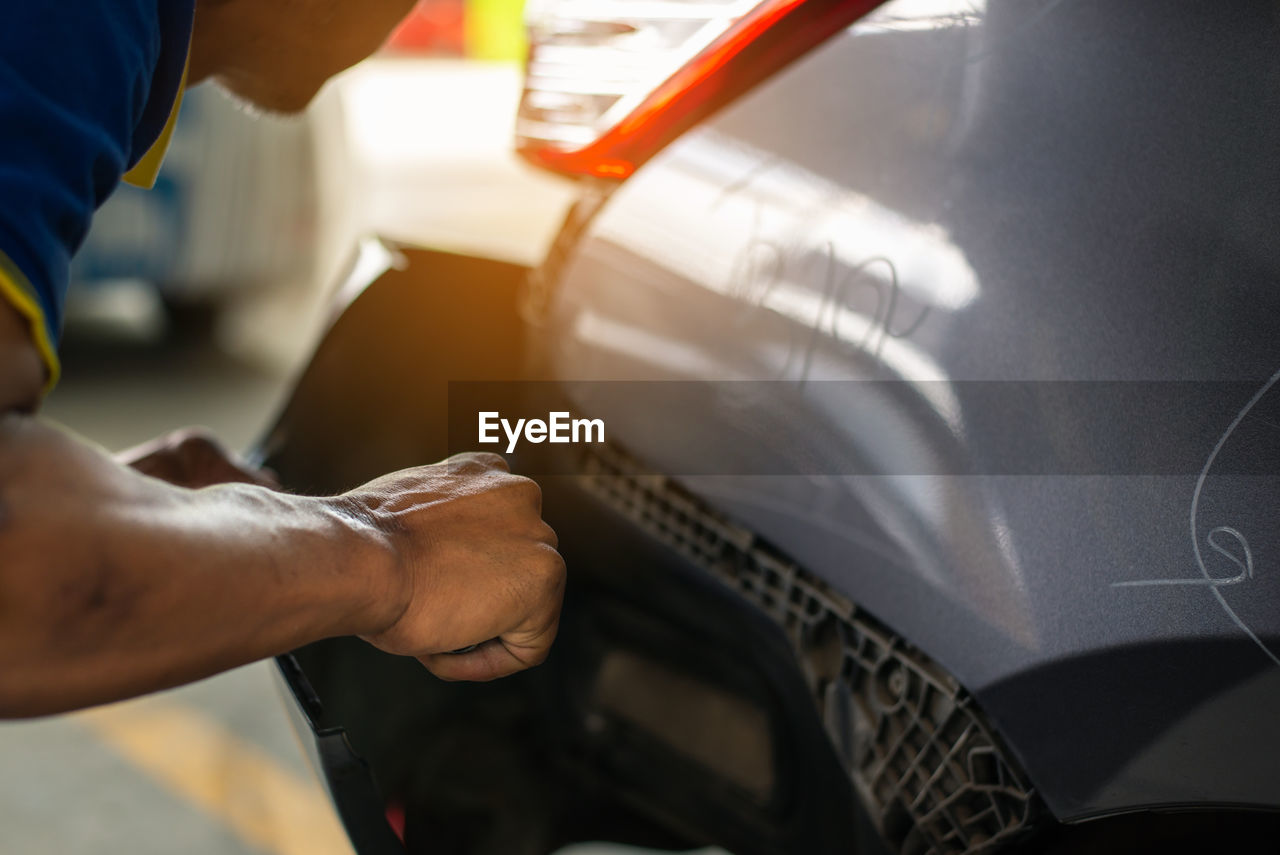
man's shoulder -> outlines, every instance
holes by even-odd
[[[179,89],[194,10],[194,0],[77,0],[66,3],[45,2],[11,3],[0,5],[0,127],[7,129],[0,137],[0,253],[11,270],[0,296],[32,320],[33,337],[43,336],[51,353],[59,335],[71,256],[85,237],[94,211],[116,187],[125,171],[142,157],[163,131]]]

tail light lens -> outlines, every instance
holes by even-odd
[[[564,173],[622,180],[684,130],[879,5],[881,0],[548,0],[530,0],[525,12],[531,48],[517,125],[517,148],[531,162]]]

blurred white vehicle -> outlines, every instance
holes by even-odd
[[[375,57],[334,80],[301,117],[252,116],[210,85],[189,91],[173,143],[155,188],[148,191],[122,185],[98,213],[88,238],[73,265],[67,324],[124,317],[147,335],[160,335],[168,322],[213,328],[222,347],[281,369],[291,368],[306,352],[324,318],[325,293],[338,279],[362,237],[374,235],[403,244],[530,265],[542,258],[573,195],[566,181],[527,166],[512,150],[513,121],[522,86],[519,62],[399,55]]]
[[[210,86],[189,91],[165,164],[154,189],[142,190],[123,184],[99,211],[85,243],[73,262],[72,279],[82,296],[104,286],[127,281],[149,283],[167,303],[217,307],[244,291],[307,279],[311,275],[317,220],[314,124],[306,115],[295,119],[255,118]]]

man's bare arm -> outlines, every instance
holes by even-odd
[[[0,296],[0,412],[14,412],[31,413],[35,411],[45,379],[45,370],[43,362],[29,336],[27,322],[4,298]]]
[[[489,680],[542,661],[556,632],[565,573],[550,529],[541,521],[540,494],[533,482],[510,475],[499,457],[477,454],[400,472],[335,498],[297,497],[245,483],[190,490],[139,474],[33,415],[44,373],[19,317],[0,306],[0,717],[27,716],[61,711],[176,685],[326,637],[356,634],[393,653],[417,656],[440,677]],[[477,650],[458,656],[447,652],[479,643]]]

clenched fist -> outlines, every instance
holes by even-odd
[[[565,566],[557,550],[556,534],[541,518],[541,489],[531,480],[511,474],[504,459],[495,454],[460,454],[445,461],[384,476],[338,498],[356,519],[365,521],[391,561],[393,620],[363,638],[386,652],[417,657],[438,677],[453,680],[490,680],[542,663],[556,634],[565,582]]]
[[[391,583],[380,612],[394,615],[394,621],[363,637],[385,651],[418,657],[433,673],[445,679],[484,680],[500,677],[542,662],[557,630],[565,573],[553,530],[541,520],[541,493],[534,481],[510,474],[504,458],[491,454],[461,454],[443,462],[387,475],[333,500],[344,510],[359,531],[376,544],[381,566],[389,566]],[[195,488],[238,482],[277,488],[273,472],[253,469],[223,448],[207,431],[187,428],[116,456],[119,462],[180,487]]]

